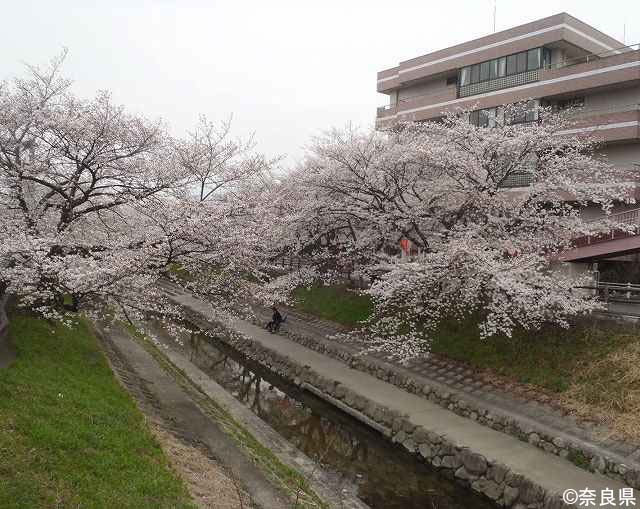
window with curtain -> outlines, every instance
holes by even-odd
[[[551,51],[547,48],[539,47],[475,64],[463,67],[459,71],[459,84],[463,86],[498,79],[505,76],[513,75],[539,69],[544,67],[548,68],[551,64]]]
[[[516,113],[512,113],[509,118],[505,118],[504,107],[500,106],[498,107],[481,109],[473,111],[468,114],[468,119],[471,124],[477,127],[495,127],[502,124],[518,124],[536,121],[540,118],[538,108],[540,104],[539,100],[532,100],[528,101],[524,109]]]
[[[466,67],[461,69],[459,82],[461,86],[462,86],[466,85],[470,83],[470,67]]]
[[[517,53],[517,73],[522,73],[527,71],[527,52]]]
[[[541,67],[541,48],[535,48],[527,52],[527,70],[533,70],[537,69]]]

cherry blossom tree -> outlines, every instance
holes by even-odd
[[[226,194],[257,178],[261,180],[269,177],[271,168],[279,162],[278,158],[266,159],[264,155],[255,151],[256,146],[253,135],[245,139],[231,137],[231,118],[217,123],[208,120],[206,116],[201,116],[195,129],[188,133],[186,139],[176,140],[172,147],[180,165],[187,173],[198,201],[204,201],[217,196],[222,189]]]
[[[59,75],[64,55],[54,59],[47,68],[29,67],[27,77],[3,83],[0,92],[0,258],[3,264],[0,280],[4,290],[18,297],[20,303],[53,318],[60,318],[64,308],[103,316],[108,313],[130,318],[149,312],[160,314],[181,314],[158,286],[159,279],[172,275],[171,268],[180,267],[197,275],[198,288],[222,306],[242,297],[247,277],[240,277],[261,269],[265,253],[258,240],[267,214],[260,210],[260,203],[250,197],[268,180],[270,161],[254,152],[252,143],[240,140],[228,143],[229,125],[224,123],[221,132],[204,119],[185,141],[171,138],[164,124],[128,112],[103,91],[90,101],[73,96],[69,82]]]
[[[559,270],[558,254],[570,247],[573,238],[618,226],[607,220],[587,224],[580,216],[581,207],[598,205],[606,216],[615,202],[632,200],[630,177],[593,155],[595,140],[566,132],[572,125],[571,114],[539,110],[540,121],[518,125],[508,119],[521,118],[525,104],[509,106],[490,129],[469,124],[467,112],[446,115],[441,121],[400,125],[389,131],[334,130],[315,140],[303,165],[284,183],[282,192],[288,192],[294,205],[282,233],[290,249],[306,257],[322,272],[333,278],[331,269],[353,266],[374,282],[366,292],[375,301],[375,314],[366,325],[371,347],[405,358],[425,350],[442,320],[477,317],[481,337],[511,333],[516,328],[536,328],[547,322],[568,326],[568,318],[595,310],[601,306],[594,296],[575,288],[587,282],[587,277]],[[412,256],[401,256],[400,240],[408,239],[413,247]]]

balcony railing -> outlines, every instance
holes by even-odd
[[[532,172],[524,171],[516,172],[509,175],[500,183],[499,187],[504,188],[511,188],[528,187],[533,183],[534,179],[534,175]]]
[[[461,86],[458,87],[458,98],[462,98],[493,91],[517,86],[538,81],[539,79],[539,70],[538,69],[502,77],[487,81]]]
[[[629,225],[632,228],[626,229],[614,229],[609,232],[592,235],[588,235],[574,239],[573,243],[576,248],[619,239],[631,237],[637,235],[640,230],[640,208],[609,215],[607,218],[621,224]],[[589,222],[599,221],[605,218],[598,218]]]
[[[616,283],[596,281],[594,285],[579,286],[576,288],[591,290],[595,291],[599,298],[606,303],[611,302],[625,302],[639,304],[640,302],[640,285],[629,283]]]

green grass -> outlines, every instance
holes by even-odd
[[[309,288],[303,287],[296,289],[294,295],[296,302],[296,308],[304,312],[351,327],[370,316],[373,306],[369,297],[357,293],[344,286],[314,286]]]
[[[186,282],[193,281],[194,277],[190,272],[177,263],[172,263],[174,264],[169,265],[168,270],[169,273],[174,275],[179,279]]]
[[[480,340],[475,324],[470,321],[466,322],[450,321],[442,325],[431,346],[433,352],[467,363],[475,367],[488,369],[498,374],[521,383],[533,384],[552,392],[560,393],[566,391],[572,383],[579,381],[579,373],[587,366],[606,356],[613,351],[640,339],[636,333],[622,327],[602,322],[598,324],[594,322],[577,323],[567,330],[556,326],[548,326],[536,331],[515,331],[512,338],[498,336]]]
[[[567,459],[573,463],[577,466],[584,469],[589,469],[590,461],[581,451],[571,450],[570,449]]]
[[[29,316],[14,315],[11,321],[10,332],[19,357],[11,367],[0,371],[0,508],[22,509],[57,508],[181,509],[194,508],[183,484],[172,472],[160,447],[145,425],[144,418],[126,392],[119,386],[88,327],[82,323],[72,329]]]

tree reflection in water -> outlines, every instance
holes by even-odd
[[[306,407],[300,402],[283,392],[259,375],[232,359],[228,353],[215,350],[207,352],[208,361],[206,367],[208,373],[261,418],[270,424],[307,455],[325,464],[334,465],[339,464],[342,470],[358,462],[365,462],[367,458],[367,445],[346,429]]]
[[[225,345],[206,339],[192,337],[188,343],[190,356],[197,365],[308,456],[315,459],[326,469],[335,473],[346,482],[358,484],[358,496],[374,509],[465,509],[471,507],[478,509],[488,509],[494,506],[439,474],[400,447],[391,444],[374,431],[315,396],[299,389]]]

